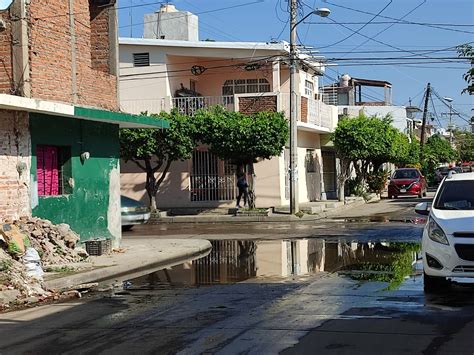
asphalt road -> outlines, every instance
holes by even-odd
[[[175,354],[275,354],[279,353],[300,354],[474,354],[474,284],[456,283],[436,294],[424,294],[416,250],[420,229],[418,224],[394,222],[348,222],[349,216],[338,216],[337,221],[325,221],[324,234],[314,236],[316,226],[304,227],[302,233],[291,239],[285,237],[301,230],[296,226],[275,228],[252,225],[183,227],[169,226],[168,234],[189,239],[202,232],[214,237],[215,250],[205,259],[134,280],[114,292],[86,295],[80,300],[0,315],[0,354],[28,353],[35,354]],[[390,208],[384,215],[409,217],[414,201],[397,201],[399,208],[392,208],[391,202],[374,207],[374,211]],[[348,235],[323,237],[327,231],[350,228]],[[400,224],[412,232],[404,236],[384,231],[396,230]],[[131,233],[130,238],[159,238],[166,233],[145,236]],[[248,235],[245,239],[233,240],[235,235]]]

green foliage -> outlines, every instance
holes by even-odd
[[[288,122],[282,113],[268,112],[260,112],[249,116],[238,112],[230,112],[218,106],[207,110],[201,110],[196,113],[195,118],[196,125],[199,127],[199,137],[202,143],[208,144],[211,151],[223,160],[230,160],[238,164],[252,164],[257,158],[268,159],[281,154],[289,136]]]
[[[8,244],[7,249],[8,253],[13,256],[17,256],[21,255],[21,250],[19,245],[14,241],[10,241]]]
[[[13,265],[13,264],[12,260],[6,259],[4,260],[0,260],[0,272],[4,272],[10,270]]]
[[[29,237],[26,235],[24,235],[23,241],[25,248],[29,248],[31,245]]]
[[[398,244],[390,244],[389,247],[392,252],[390,262],[386,264],[368,262],[363,264],[358,268],[362,271],[367,271],[365,274],[364,272],[352,276],[352,278],[360,280],[366,280],[387,282],[389,283],[388,290],[392,290],[400,286],[404,279],[412,273],[413,269],[412,265],[414,253],[420,251],[420,245],[416,243],[402,243]]]
[[[474,161],[474,133],[467,131],[455,131],[454,134],[456,149],[459,155],[460,160],[465,161]]]
[[[463,79],[467,82],[468,86],[462,90],[462,93],[469,93],[470,95],[474,93],[474,66],[472,66],[473,63],[474,65],[474,49],[472,45],[466,44],[462,44],[464,45],[461,45],[456,48],[458,52],[459,56],[464,57],[470,58],[471,59],[471,68],[463,75]]]
[[[353,161],[360,161],[372,163],[376,169],[382,164],[388,162],[398,163],[406,158],[409,150],[408,138],[391,125],[391,119],[390,114],[383,118],[379,118],[375,116],[368,117],[362,114],[354,118],[344,118],[340,120],[333,136],[334,145],[338,156]]]
[[[135,161],[146,160],[156,160],[156,162],[161,164],[165,161],[183,161],[190,158],[195,145],[194,139],[195,127],[191,118],[180,114],[175,110],[170,113],[163,112],[159,115],[152,114],[151,117],[155,117],[167,120],[170,124],[170,129],[121,129],[120,133],[121,155],[123,159]]]
[[[370,191],[379,194],[383,191],[386,185],[389,176],[389,172],[385,170],[381,170],[373,172],[372,172],[368,174],[367,179],[367,183]]]
[[[434,184],[435,180],[435,176],[434,171],[436,167],[443,163],[447,163],[452,162],[458,159],[458,152],[452,148],[451,144],[445,139],[439,135],[434,135],[429,137],[426,144],[424,146],[424,158],[422,162],[422,173],[426,178],[429,184]]]
[[[132,161],[144,171],[147,173],[146,184],[145,184],[152,209],[156,208],[155,198],[156,194],[168,171],[173,161],[182,161],[191,158],[193,149],[196,147],[196,127],[192,118],[179,114],[177,110],[173,110],[170,114],[162,112],[159,117],[166,120],[170,123],[170,129],[121,129],[120,134],[121,156],[125,161]],[[153,117],[158,117],[158,115],[150,115]]]
[[[424,156],[426,160],[431,161],[438,165],[441,163],[448,163],[453,161],[457,159],[458,157],[456,150],[454,150],[448,141],[439,135],[437,134],[428,138],[427,142],[424,147]]]
[[[368,186],[364,182],[357,178],[352,178],[354,179],[348,179],[346,183],[346,191],[347,189],[349,195],[353,195],[366,198],[365,197],[367,196]]]

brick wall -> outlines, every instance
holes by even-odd
[[[30,141],[28,123],[28,114],[23,112],[0,110],[0,222],[17,218],[24,215],[30,214],[28,187],[30,183]],[[21,175],[18,171],[18,167],[22,167],[25,169]]]
[[[73,103],[72,80],[71,37],[69,22],[69,0],[32,0],[29,9],[30,23],[30,60],[32,97],[41,99]],[[78,105],[91,106],[113,110],[118,110],[116,79],[114,75],[109,74],[108,61],[109,49],[108,26],[108,15],[111,10],[104,8],[99,11],[93,8],[91,14],[89,6],[89,0],[74,0],[75,28],[76,37],[77,85]]]
[[[110,47],[109,38],[109,11],[104,11],[95,4],[93,0],[89,0],[90,4],[90,23],[91,31],[90,35],[91,39],[91,52],[92,68],[106,73],[110,73],[109,60]]]
[[[267,96],[245,97],[239,97],[239,111],[245,114],[252,114],[258,112],[266,111],[275,112],[277,111],[277,96],[276,95],[272,96]]]
[[[10,94],[12,90],[13,86],[12,75],[12,58],[11,35],[11,24],[9,20],[9,15],[8,11],[0,11],[0,18],[4,20],[6,24],[6,30],[0,32],[0,93],[6,94]]]
[[[301,99],[301,121],[307,123],[308,111],[308,98],[302,96]]]

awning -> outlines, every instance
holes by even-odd
[[[55,116],[58,116],[116,124],[123,128],[169,128],[169,122],[159,118],[147,116],[124,113],[72,105],[36,99],[27,98],[18,96],[4,94],[0,94],[0,109],[20,111],[32,112]]]

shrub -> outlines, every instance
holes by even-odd
[[[370,191],[379,194],[384,190],[389,176],[389,172],[385,170],[380,170],[373,172],[369,173],[367,177],[367,181],[369,188]]]
[[[346,183],[346,191],[348,191],[348,195],[352,195],[364,197],[367,193],[368,188],[366,184],[356,178],[351,178],[353,179],[349,179]]]

